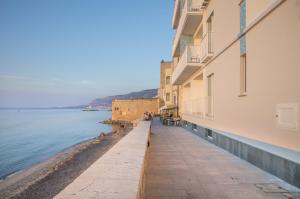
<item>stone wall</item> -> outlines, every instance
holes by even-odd
[[[140,99],[120,100],[113,100],[112,105],[112,120],[125,121],[133,121],[139,119],[143,117],[145,112],[151,112],[157,114],[159,110],[159,100],[156,98],[153,98],[149,99]]]
[[[53,199],[68,199],[102,198],[106,198],[110,199],[115,198],[130,199],[141,198],[143,174],[146,153],[148,146],[151,122],[142,121],[130,132],[94,163],[70,184],[57,195]]]

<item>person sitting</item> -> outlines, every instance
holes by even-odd
[[[149,116],[148,112],[145,112],[144,115],[144,119],[145,121],[149,121]]]

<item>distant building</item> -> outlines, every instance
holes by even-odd
[[[175,116],[179,115],[178,114],[179,107],[178,106],[178,100],[179,90],[177,85],[172,85],[172,79],[173,67],[174,67],[172,62],[169,62],[161,61],[160,70],[160,87],[158,93],[160,101],[160,113],[163,114],[171,114]]]
[[[180,87],[179,112],[183,120],[193,125],[229,132],[233,134],[293,150],[300,151],[300,132],[299,128],[300,120],[299,112],[300,94],[300,0],[175,0],[172,25],[176,32],[172,47],[174,69],[171,76],[171,84]],[[164,87],[162,83],[161,98],[165,101],[172,101],[172,92]],[[161,73],[162,81],[166,79],[165,73]],[[166,97],[169,92],[171,97]]]
[[[138,99],[118,100],[113,100],[112,103],[112,120],[121,121],[132,121],[143,118],[145,112],[151,113],[158,114],[159,106],[159,99],[157,98],[150,98],[148,99]]]

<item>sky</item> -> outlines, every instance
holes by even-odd
[[[0,0],[0,107],[41,107],[79,105],[88,103],[95,98],[159,87],[159,75],[160,60],[171,60],[171,46],[174,33],[171,26],[173,0],[82,0]]]

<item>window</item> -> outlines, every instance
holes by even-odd
[[[247,71],[246,64],[246,54],[245,54],[241,56],[240,61],[240,96],[242,96],[246,95],[247,87],[246,80],[247,80],[246,78],[247,74],[246,76]]]
[[[244,35],[241,36],[240,41],[240,77],[240,91],[239,96],[241,97],[246,95],[247,89],[247,81],[246,76],[247,78],[247,73],[246,54],[246,36]],[[242,0],[240,3],[240,34],[243,34],[246,28],[246,0]]]
[[[240,4],[240,34],[243,34],[246,28],[246,0],[242,0]],[[246,35],[242,35],[240,39],[240,54],[242,55],[246,53]]]
[[[171,78],[172,77],[168,76],[166,78],[166,83],[168,86],[171,82]]]
[[[197,126],[196,124],[192,124],[192,130],[194,131],[198,131]]]
[[[213,94],[214,78],[214,74],[212,74],[207,77],[207,115],[208,117],[212,117],[213,115]]]
[[[182,121],[182,125],[186,127],[188,126],[187,121],[183,120],[185,121]]]
[[[213,139],[213,134],[211,129],[206,129],[206,137],[210,139]]]
[[[173,104],[176,105],[176,96],[173,96]]]
[[[239,5],[240,7],[240,33],[241,33],[245,30],[246,26],[246,0],[242,0]]]
[[[166,101],[170,101],[170,93],[166,93]]]
[[[213,53],[213,42],[212,44],[213,37],[212,39],[213,31],[213,18],[214,14],[213,11],[207,21],[207,29],[208,45],[208,51],[209,53]]]

